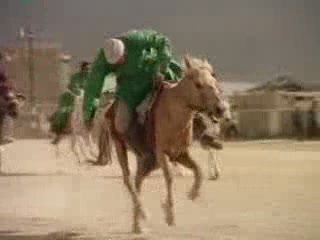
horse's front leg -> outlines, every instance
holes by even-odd
[[[92,139],[92,137],[91,132],[86,130],[85,134],[84,135],[85,142],[87,145],[89,150],[89,154],[91,158],[96,159],[98,158],[96,157],[98,157],[96,152],[95,151],[96,147]]]
[[[158,163],[161,168],[163,172],[164,177],[166,186],[167,194],[165,204],[164,202],[163,207],[165,214],[166,223],[170,226],[176,225],[175,224],[174,208],[173,191],[172,192],[173,179],[172,174],[169,165],[169,161],[168,156],[161,151],[157,150],[157,154],[156,155]]]
[[[209,180],[217,180],[219,177],[221,172],[220,168],[218,164],[218,154],[216,150],[210,149],[208,153],[208,176]]]
[[[55,146],[55,156],[57,159],[60,158],[61,153],[60,152],[59,144],[58,142]]]
[[[188,151],[186,151],[178,156],[175,160],[184,166],[192,170],[192,171],[194,175],[194,182],[192,187],[191,190],[188,195],[191,200],[195,200],[200,194],[200,189],[202,185],[203,179],[203,177],[202,172],[200,167],[192,157]]]
[[[81,159],[80,155],[77,150],[76,148],[78,140],[76,134],[72,134],[71,137],[71,149],[73,153],[76,157],[78,161],[79,165],[81,163]]]
[[[133,203],[133,232],[136,233],[141,233],[142,229],[140,224],[140,220],[142,217],[142,219],[146,218],[146,216],[140,199],[134,185],[133,179],[130,173],[130,170],[128,162],[128,156],[126,147],[119,141],[115,138],[114,141],[118,161],[122,171],[124,184],[129,192],[130,195]]]
[[[94,157],[96,160],[97,156],[97,147],[95,143],[93,142],[92,135],[91,133],[88,133],[88,140],[90,149],[90,153],[92,157]]]

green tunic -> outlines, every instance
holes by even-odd
[[[51,131],[56,132],[61,132],[66,126],[67,121],[70,114],[74,109],[74,96],[80,94],[80,90],[83,89],[85,83],[87,79],[88,73],[89,72],[79,72],[72,75],[69,83],[67,87],[68,91],[65,92],[61,94],[58,100],[58,107],[57,111],[53,114],[50,120],[51,124]]]
[[[106,59],[102,49],[101,48],[93,64],[89,79],[85,87],[84,104],[85,121],[91,121],[94,115],[96,106],[95,99],[99,98],[103,85],[104,77],[111,72],[115,73],[117,77],[117,85],[115,95],[126,103],[131,111],[135,111],[136,108],[142,101],[152,90],[154,77],[157,72],[162,72],[165,76],[167,80],[177,80],[181,77],[182,71],[181,67],[173,58],[169,41],[164,35],[152,30],[144,30],[140,31],[131,31],[119,37],[125,44],[126,54],[126,59],[124,64],[118,66],[109,64]]]

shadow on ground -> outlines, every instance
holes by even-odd
[[[80,236],[81,238],[81,234],[73,232],[55,232],[47,234],[43,234],[35,235],[37,234],[31,235],[23,235],[23,233],[16,231],[0,231],[0,240],[70,240],[79,239]]]

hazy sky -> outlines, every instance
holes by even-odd
[[[30,23],[40,39],[44,39],[62,43],[65,50],[77,59],[85,57],[92,58],[103,42],[104,37],[114,35],[133,28],[139,28],[150,27],[164,32],[171,38],[175,51],[179,57],[187,51],[194,55],[208,57],[225,79],[236,81],[264,81],[274,77],[278,73],[290,73],[300,80],[313,81],[320,81],[320,7],[320,1],[316,0],[11,0],[10,0],[0,0],[0,45],[16,38],[19,27]]]

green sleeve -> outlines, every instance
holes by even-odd
[[[178,81],[179,80],[182,78],[183,69],[181,65],[176,61],[173,59],[171,59],[171,60],[168,67],[165,72],[165,79],[168,80]]]
[[[77,94],[79,93],[79,89],[81,86],[81,75],[80,77],[79,73],[76,73],[72,75],[70,79],[69,83],[67,87],[72,93]]]
[[[92,67],[88,77],[88,79],[84,87],[84,104],[83,102],[84,115],[85,121],[89,121],[93,119],[92,118],[94,114],[96,102],[96,98],[100,97],[101,90],[103,86],[105,76],[109,73],[111,72],[111,65],[107,62],[103,49],[100,49],[92,65]]]

